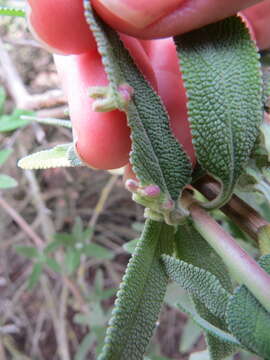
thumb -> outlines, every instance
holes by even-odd
[[[225,1],[215,0],[124,0],[92,0],[93,5],[98,12],[108,24],[117,30],[126,34],[144,39],[158,38],[171,36],[189,31],[222,19],[234,14],[241,10],[260,2],[260,0],[227,0]]]
[[[174,10],[180,6],[185,0],[152,0],[148,1],[144,0],[97,0],[92,2],[96,8],[103,8],[103,11],[107,11],[111,13],[112,17],[114,15],[118,17],[128,24],[135,27],[135,28],[142,29],[153,23],[163,17],[167,15]]]

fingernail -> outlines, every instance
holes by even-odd
[[[144,28],[160,19],[179,7],[184,0],[146,0],[98,0],[105,8],[120,18],[137,28]]]

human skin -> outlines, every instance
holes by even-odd
[[[105,169],[116,168],[124,165],[128,162],[130,147],[129,131],[124,114],[118,111],[103,113],[94,112],[91,107],[94,100],[89,98],[87,90],[89,86],[107,85],[107,81],[95,43],[84,18],[81,0],[28,0],[32,10],[29,20],[39,37],[50,46],[65,54],[82,54],[77,56],[59,58],[57,63],[69,101],[70,112],[73,125],[78,153],[84,161],[92,167]],[[147,1],[143,0],[120,0],[120,6],[118,0],[113,0],[114,8],[108,10],[108,0],[92,0],[93,5],[105,21],[117,29],[144,39],[161,37],[190,30],[219,19],[258,2],[249,0],[243,1],[238,0],[222,2],[215,0],[173,0],[165,2],[158,0]],[[173,132],[186,151],[194,165],[195,159],[187,117],[186,98],[178,67],[175,49],[171,39],[154,41],[148,40],[141,41],[125,36],[125,41],[135,61],[148,80],[161,97],[168,111]],[[264,48],[270,45],[270,33],[267,38],[269,30],[266,25],[270,12],[270,0],[266,0],[244,11],[245,16],[254,31],[259,46]],[[62,21],[52,21],[41,14],[58,14]],[[130,14],[123,11],[123,5],[136,7],[135,12]],[[78,22],[81,26],[69,26]]]
[[[131,144],[130,137],[130,130],[127,124],[126,117],[124,113],[118,110],[107,112],[98,112],[91,110],[94,100],[88,95],[90,86],[108,86],[108,81],[102,65],[101,58],[96,49],[92,49],[86,53],[80,55],[64,57],[59,55],[55,56],[55,60],[65,93],[66,93],[68,100],[71,118],[73,122],[73,128],[74,140],[77,152],[80,157],[85,163],[94,168],[103,169],[109,169],[122,167],[128,162]],[[156,90],[157,88],[156,78],[152,66],[141,45],[137,39],[122,35],[122,39],[145,76]]]
[[[250,24],[255,30],[257,43],[260,48],[265,48],[270,47],[270,29],[269,25],[270,15],[270,0],[261,1],[259,0],[228,0],[224,1],[218,0],[154,0],[150,1],[140,0],[92,0],[93,5],[96,9],[101,17],[111,26],[117,30],[141,39],[153,39],[171,36],[187,32],[230,16],[240,11],[244,13],[248,18]]]

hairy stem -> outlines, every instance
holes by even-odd
[[[240,229],[246,233],[253,239],[258,243],[258,237],[260,229],[265,226],[270,224],[266,220],[261,217],[255,210],[234,194],[231,199],[227,204],[220,208],[221,211],[237,225]],[[210,200],[214,199],[220,191],[220,187],[218,183],[214,180],[208,176],[201,179],[194,184],[194,187],[206,197]]]
[[[270,276],[257,264],[255,260],[248,255],[237,243],[232,236],[225,231],[208,213],[192,201],[187,193],[184,199],[186,203],[190,202],[189,210],[195,226],[198,231],[218,254],[230,270],[235,279],[240,283],[245,285],[249,290],[265,308],[266,310],[270,312]]]

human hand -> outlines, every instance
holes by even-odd
[[[120,167],[127,163],[130,149],[129,131],[124,114],[118,111],[107,113],[96,113],[91,108],[92,101],[88,95],[88,86],[104,86],[107,82],[93,38],[83,16],[82,0],[29,0],[32,11],[30,18],[30,22],[35,31],[44,42],[56,50],[66,54],[82,54],[69,57],[57,57],[56,61],[68,98],[71,117],[75,131],[75,139],[78,153],[85,162],[94,167],[106,169]],[[161,0],[157,1],[131,0],[122,1],[114,0],[92,0],[93,5],[105,21],[117,29],[140,38],[154,38],[188,31],[232,14],[246,6],[258,3],[258,1],[236,0],[227,2],[216,7],[217,0],[173,0],[165,2]],[[171,125],[175,135],[182,144],[194,163],[195,159],[187,118],[185,90],[179,76],[178,63],[172,39],[153,41],[140,41],[124,35],[123,39],[135,60],[151,84],[159,93],[170,115]],[[270,31],[266,25],[270,15],[270,1],[268,0],[247,9],[243,12],[252,28],[259,46],[263,47],[270,46]],[[136,10],[127,12],[125,6],[136,3]]]

